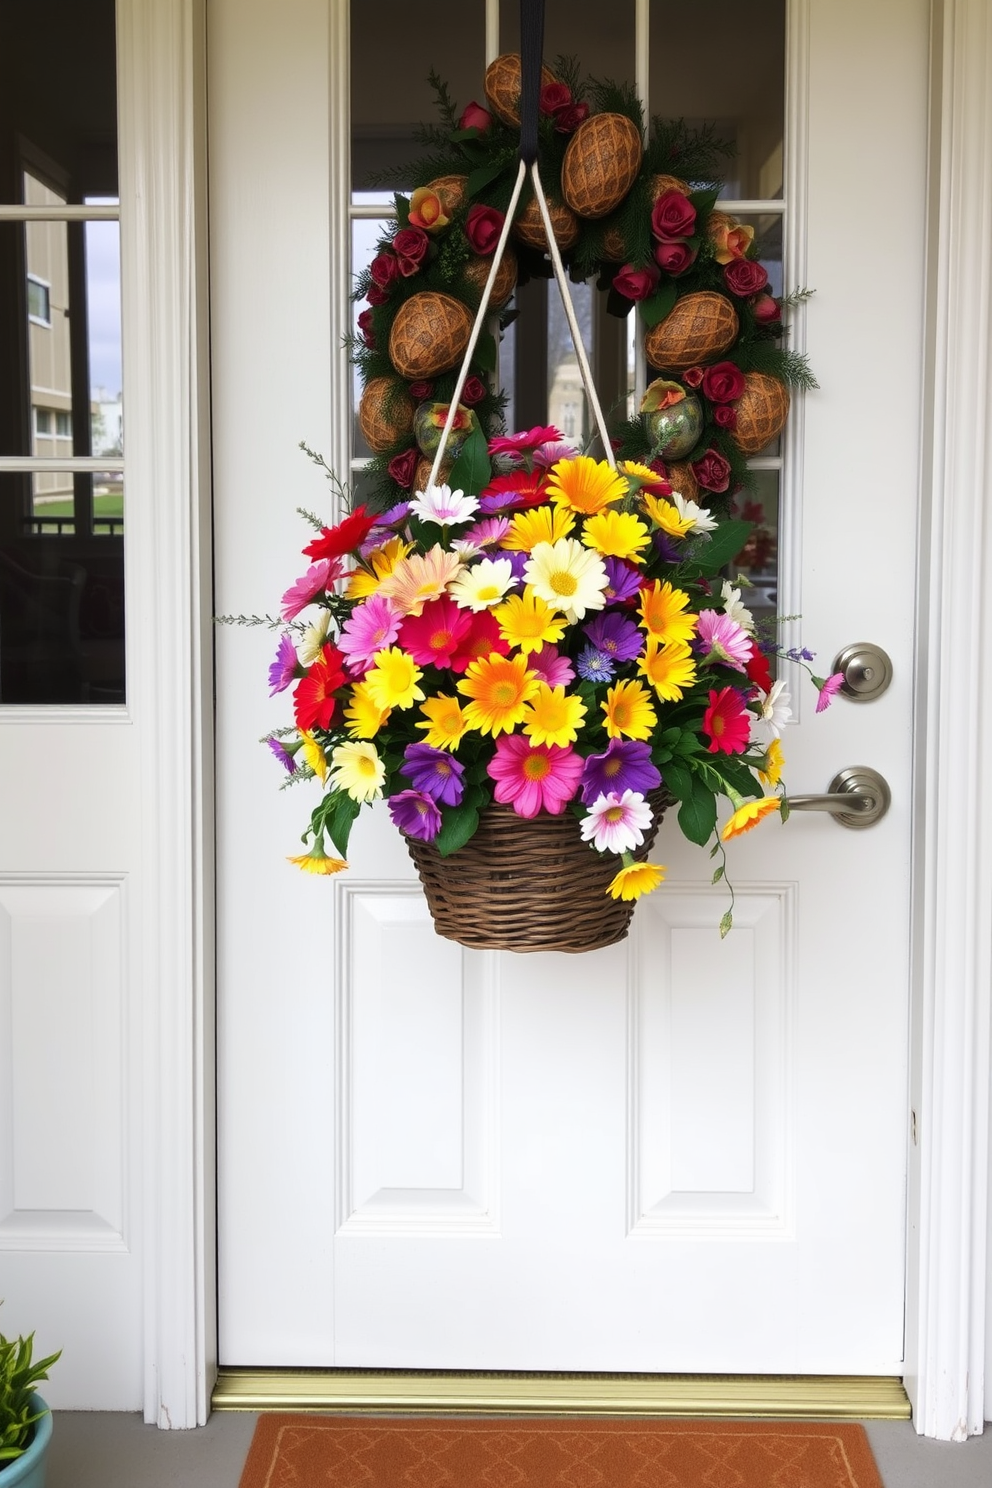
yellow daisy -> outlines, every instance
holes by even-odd
[[[465,708],[465,718],[469,727],[495,736],[502,732],[509,732],[525,718],[527,703],[536,693],[540,684],[539,679],[527,669],[526,657],[522,654],[506,657],[493,653],[487,658],[480,658],[469,665],[464,679],[457,684],[458,690],[471,699]]]
[[[533,745],[549,744],[563,747],[576,740],[578,729],[582,724],[587,712],[586,706],[578,696],[566,694],[563,684],[552,688],[542,680],[537,692],[527,708],[522,732],[529,737]]]
[[[758,768],[758,775],[763,784],[769,787],[775,787],[781,779],[784,766],[784,757],[781,743],[778,738],[773,738],[765,751],[764,769]]]
[[[781,800],[777,795],[747,802],[733,813],[721,831],[721,840],[727,841],[751,829],[772,812],[781,810]]]
[[[326,855],[320,843],[315,843],[312,853],[288,857],[288,862],[298,867],[303,871],[311,874],[328,875],[334,874],[347,868],[348,864],[345,860],[333,858]]]
[[[462,566],[460,557],[436,545],[423,554],[413,553],[399,561],[379,586],[378,593],[391,599],[399,614],[420,616],[426,602],[440,596],[459,572]]]
[[[331,783],[335,790],[343,790],[353,799],[360,802],[367,802],[380,796],[385,778],[385,767],[372,743],[364,741],[337,745],[331,753]]]
[[[637,666],[663,701],[677,701],[683,696],[684,690],[696,681],[696,668],[689,646],[684,642],[676,641],[662,647],[653,635],[648,640],[644,655],[638,661]]]
[[[590,517],[585,523],[581,541],[587,546],[595,549],[604,555],[627,559],[634,563],[644,563],[644,549],[650,545],[651,537],[648,528],[632,513],[607,510]]]
[[[373,698],[365,681],[355,684],[352,690],[351,699],[345,710],[345,720],[348,733],[354,738],[371,739],[388,719],[392,710],[387,707],[381,707]]]
[[[619,470],[630,479],[638,483],[657,484],[661,478],[657,472],[642,464],[634,461],[626,460],[619,463]]]
[[[692,529],[694,524],[691,516],[682,516],[672,502],[657,497],[647,492],[642,492],[640,499],[644,508],[656,524],[671,537],[676,540],[684,538]]]
[[[548,494],[553,501],[564,505],[574,511],[588,515],[601,511],[627,494],[627,481],[604,461],[598,462],[587,456],[579,456],[572,459],[561,460],[552,467],[547,487]]]
[[[373,666],[364,678],[369,698],[382,709],[411,707],[415,701],[422,701],[426,695],[418,685],[423,673],[408,654],[397,647],[389,647],[376,653]]]
[[[435,748],[452,750],[457,748],[469,726],[457,698],[439,693],[423,702],[421,711],[427,721],[417,722],[416,728],[426,731],[426,743]]]
[[[346,592],[348,598],[355,599],[365,598],[378,590],[382,580],[392,573],[397,564],[412,550],[413,544],[404,542],[400,537],[394,536],[381,547],[372,552],[365,561],[371,566],[372,573],[360,568],[352,573]]]
[[[639,609],[643,626],[650,636],[664,643],[675,641],[687,642],[694,636],[697,626],[697,615],[686,611],[691,599],[686,592],[673,587],[668,581],[662,582],[656,579],[651,586],[641,590]]]
[[[647,863],[633,862],[622,867],[609,885],[608,891],[614,899],[634,900],[656,888],[664,879],[666,869],[662,866]]]
[[[301,731],[302,747],[301,752],[305,762],[319,779],[322,784],[326,781],[328,767],[325,753],[313,734],[307,731]]]
[[[610,687],[601,706],[605,716],[605,725],[608,736],[612,738],[623,736],[638,740],[647,740],[658,721],[648,690],[637,680],[620,680]]]
[[[533,509],[516,513],[509,528],[499,545],[505,550],[530,552],[538,542],[552,543],[563,537],[568,536],[575,524],[575,516],[565,507],[543,505]]]
[[[567,622],[564,617],[537,595],[528,585],[522,595],[512,595],[491,612],[500,627],[501,635],[510,645],[525,653],[540,649],[546,643],[557,643],[564,634]]]

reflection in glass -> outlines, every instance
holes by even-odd
[[[556,57],[575,58],[583,70],[598,78],[633,81],[635,69],[635,0],[614,0],[607,6],[599,0],[546,0],[544,54],[546,64],[553,67]],[[500,52],[519,52],[519,6],[504,0],[500,7]]]
[[[369,266],[376,253],[376,243],[391,224],[387,218],[372,219],[353,219],[352,224],[351,267],[352,280]],[[365,440],[358,423],[357,412],[362,386],[358,368],[353,366],[351,370],[351,412],[353,457],[361,459],[369,457],[372,453]],[[356,204],[371,201],[376,204],[387,203],[391,205],[393,197],[355,192],[353,200]],[[360,339],[358,316],[367,306],[365,301],[352,304],[352,334]]]
[[[780,472],[776,469],[762,469],[753,471],[755,482],[754,490],[740,492],[735,500],[734,514],[755,525],[744,547],[729,564],[728,574],[736,583],[738,574],[746,578],[748,587],[742,588],[742,599],[758,621],[774,616],[777,609],[779,532],[779,508]]]

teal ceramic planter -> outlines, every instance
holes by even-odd
[[[35,1423],[34,1434],[30,1444],[24,1453],[7,1464],[0,1466],[0,1488],[45,1488],[45,1472],[47,1455],[53,1429],[52,1415],[41,1396],[35,1394],[31,1397],[33,1411],[42,1413],[40,1419]]]

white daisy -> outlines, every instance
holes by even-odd
[[[300,662],[305,666],[310,666],[319,658],[322,648],[327,639],[331,615],[329,610],[323,609],[316,623],[307,626],[302,637],[297,649]]]
[[[603,558],[596,552],[567,536],[552,543],[540,542],[535,545],[524,568],[524,582],[532,586],[536,594],[547,603],[564,613],[570,625],[584,617],[587,610],[601,610],[604,606],[608,577]]]
[[[429,485],[425,492],[415,492],[415,498],[410,505],[410,510],[423,521],[429,521],[444,526],[459,525],[469,521],[474,517],[479,505],[478,497],[467,496],[460,490],[452,492],[447,485],[434,486]]]
[[[683,519],[692,522],[690,532],[702,534],[708,533],[716,529],[718,523],[711,515],[708,509],[700,507],[696,502],[686,499],[678,493],[673,492],[671,499]]]
[[[447,591],[459,606],[477,612],[485,610],[500,602],[515,582],[511,560],[484,558],[463,569],[449,586]]]
[[[775,738],[780,738],[781,728],[792,719],[791,697],[785,682],[777,679],[772,685],[770,692],[763,698],[760,715],[760,720],[766,724]]]
[[[722,585],[722,597],[724,609],[727,616],[751,634],[754,634],[754,622],[752,612],[741,603],[741,588],[734,587],[729,580],[724,579]]]

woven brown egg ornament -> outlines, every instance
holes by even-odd
[[[439,177],[428,183],[427,189],[433,191],[440,199],[444,212],[449,218],[464,205],[468,175],[451,174]]]
[[[485,74],[484,85],[485,95],[491,109],[503,123],[513,127],[520,126],[519,105],[521,89],[521,62],[519,54],[507,53],[499,56],[490,64]],[[558,81],[554,73],[542,65],[541,76],[541,87]]]
[[[709,362],[723,354],[736,340],[740,328],[736,309],[724,295],[711,291],[700,291],[680,297],[667,317],[646,332],[644,342],[646,358],[651,366],[663,371],[683,371],[692,366]]]
[[[470,338],[473,321],[471,314],[464,304],[451,296],[432,291],[424,291],[413,296],[401,305],[392,324],[389,340],[389,358],[402,376],[410,380],[428,379],[451,369],[460,361]]]
[[[359,426],[367,444],[375,454],[387,451],[412,432],[414,405],[403,382],[396,378],[382,376],[370,380],[362,394],[358,412]]]
[[[433,458],[422,456],[418,461],[415,468],[411,488],[412,492],[422,492],[426,489],[433,463]],[[436,479],[436,484],[446,484],[451,471],[453,462],[443,462]]]
[[[514,223],[514,231],[519,240],[531,247],[541,250],[547,250],[548,244],[543,220],[537,199],[532,195],[528,203],[518,214]],[[546,199],[555,239],[562,253],[574,246],[580,234],[579,222],[573,213],[566,205]]]
[[[516,256],[508,243],[499,266],[490,299],[490,305],[495,308],[501,308],[511,296],[517,284],[518,266]],[[472,257],[467,263],[463,271],[463,279],[481,296],[490,272],[492,261],[491,257]]]
[[[562,192],[569,207],[582,218],[593,219],[604,217],[614,210],[627,195],[638,175],[643,157],[643,145],[639,129],[627,116],[615,113],[603,113],[590,116],[577,129],[567,147],[562,167]]]
[[[689,184],[680,178],[667,174],[655,174],[650,178],[649,187],[649,194],[652,205],[661,195],[670,190],[676,190],[687,196],[690,192],[691,188]]]
[[[680,494],[685,500],[698,501],[699,487],[698,482],[688,462],[670,462],[666,461],[667,479],[672,489],[673,494]]]
[[[603,239],[603,250],[605,258],[611,262],[621,264],[625,262],[627,257],[626,243],[622,232],[616,227],[611,227],[606,230]]]
[[[745,374],[745,389],[736,404],[737,424],[729,437],[745,455],[755,455],[780,434],[786,422],[790,404],[790,396],[786,385],[777,378],[761,373],[752,372]]]

